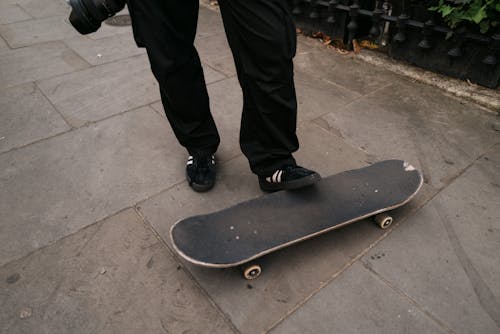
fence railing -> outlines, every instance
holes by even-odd
[[[433,3],[429,1],[393,0],[328,0],[288,0],[299,27],[313,31],[320,31],[334,38],[341,39],[349,49],[353,49],[353,40],[360,38],[366,38],[382,47],[386,47],[390,55],[395,58],[405,59],[419,66],[460,78],[466,78],[488,87],[495,87],[499,84],[500,70],[500,27],[495,31],[487,35],[464,27],[454,30],[445,25],[437,13],[427,10]]]

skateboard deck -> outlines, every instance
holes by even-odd
[[[243,202],[228,208],[213,213],[191,217],[178,221],[170,230],[171,238],[175,249],[186,260],[195,264],[208,267],[223,268],[241,265],[271,252],[337,228],[396,208],[405,204],[418,192],[423,182],[422,174],[409,164],[400,160],[386,160],[358,169],[346,171],[323,179],[312,186],[292,191],[281,191]],[[384,227],[392,222],[392,217],[380,215],[379,226]]]

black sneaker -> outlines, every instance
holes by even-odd
[[[320,180],[321,176],[317,172],[298,166],[286,166],[281,169],[276,170],[271,176],[259,176],[259,183],[260,187],[263,191],[270,192],[285,190],[295,189],[311,185]]]
[[[214,155],[209,155],[205,156],[189,156],[186,166],[186,174],[187,180],[189,184],[195,191],[200,192],[204,192],[210,190],[214,186],[216,174],[215,159]]]

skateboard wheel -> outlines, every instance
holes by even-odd
[[[256,264],[254,264],[244,267],[243,274],[244,278],[248,280],[252,280],[257,278],[261,273],[261,271],[262,271],[260,266]]]
[[[389,215],[385,213],[383,213],[376,215],[374,218],[375,221],[380,228],[385,229],[389,227],[392,223],[393,222],[393,218]]]

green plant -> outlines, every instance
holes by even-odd
[[[467,22],[475,24],[479,26],[481,33],[486,33],[496,26],[500,25],[500,0],[439,0],[439,3],[435,6],[429,8],[429,10],[439,12],[447,24],[452,28],[454,28]]]

